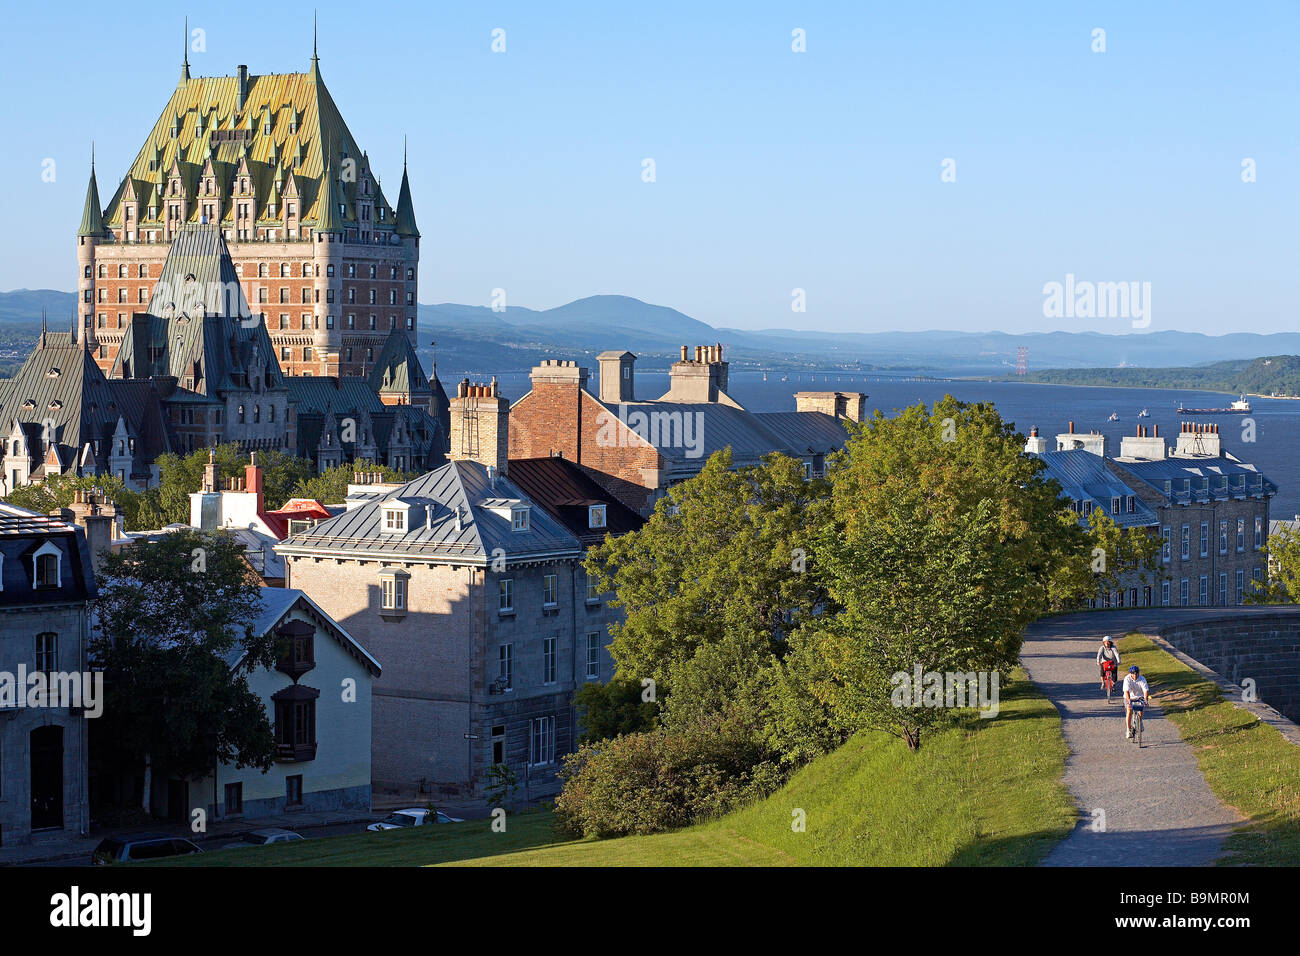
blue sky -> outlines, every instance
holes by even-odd
[[[508,304],[542,309],[597,292],[633,295],[726,328],[963,329],[1130,331],[1127,319],[1045,319],[1043,285],[1071,274],[1082,280],[1151,282],[1151,331],[1295,331],[1300,294],[1297,117],[1300,7],[1292,0],[1236,6],[1205,2],[880,3],[418,4],[319,4],[321,73],[356,137],[395,196],[405,134],[422,243],[421,301],[489,304],[493,288],[505,288]],[[92,138],[105,200],[163,107],[179,73],[184,12],[144,16],[89,2],[13,8],[1,38],[0,199],[8,215],[0,237],[0,289],[75,286],[75,246]],[[312,7],[283,6],[249,30],[227,4],[194,4],[189,25],[205,30],[206,52],[189,55],[195,75],[306,70],[311,52]],[[807,53],[791,52],[791,31],[806,30]],[[791,311],[794,288],[806,290],[807,312]],[[494,28],[506,30],[506,52],[490,50]],[[955,159],[956,182],[941,182],[941,163]],[[1245,158],[1256,162],[1257,182],[1241,182]],[[40,180],[46,158],[57,161],[55,183]],[[1105,29],[1106,52],[1092,52],[1094,28]],[[655,160],[656,182],[642,182],[645,158]]]

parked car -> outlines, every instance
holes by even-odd
[[[395,829],[421,826],[427,823],[454,823],[463,822],[462,819],[452,817],[440,810],[432,812],[426,809],[417,808],[396,811],[380,821],[370,825],[365,829],[372,832]]]
[[[91,865],[102,865],[201,853],[202,849],[188,839],[160,836],[143,836],[139,837],[107,838],[101,841],[92,854]]]
[[[304,839],[301,835],[293,831],[280,828],[265,828],[247,832],[241,836],[237,842],[226,844],[222,849],[233,849],[297,841]]]

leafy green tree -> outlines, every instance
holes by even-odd
[[[161,455],[157,460],[161,475],[157,493],[157,509],[163,521],[155,527],[171,523],[188,523],[190,516],[190,494],[200,491],[204,470],[209,461],[209,449],[197,449],[186,455],[169,453]],[[281,507],[292,495],[293,489],[311,477],[313,469],[312,463],[275,449],[258,450],[258,463],[262,467],[265,508],[272,510]],[[243,477],[245,467],[250,463],[250,454],[235,443],[218,445],[212,450],[221,487],[228,478]]]
[[[920,747],[922,731],[949,719],[943,707],[909,706],[894,675],[922,672],[1008,672],[1017,660],[1024,626],[1050,607],[1061,562],[1085,562],[1085,536],[1064,522],[1056,484],[1043,480],[1041,462],[1022,453],[1023,440],[989,403],[967,404],[947,396],[930,410],[921,402],[888,419],[880,413],[853,428],[848,444],[832,465],[834,523],[823,527],[815,547],[822,575],[837,613],[806,621],[792,643],[798,668],[812,680],[807,692],[831,712],[834,726],[848,732],[870,727],[900,736],[912,750]]]
[[[733,470],[730,448],[714,453],[697,476],[670,488],[642,529],[617,537],[609,536],[589,553],[586,568],[599,580],[601,590],[615,594],[610,603],[625,610],[626,619],[612,627],[611,651],[619,677],[639,685],[645,677],[654,680],[659,698],[671,693],[672,679],[702,646],[721,643],[728,633],[743,634],[765,642],[767,655],[783,653],[786,636],[821,607],[826,596],[815,575],[806,572],[814,565],[813,534],[826,512],[827,483],[823,479],[806,480],[801,462],[783,455],[767,455],[761,465]]]
[[[1146,529],[1137,528],[1123,529],[1102,509],[1094,509],[1090,517],[1088,532],[1090,555],[1089,562],[1095,578],[1094,596],[1099,591],[1106,592],[1123,589],[1135,574],[1143,586],[1159,581],[1161,539]]]
[[[1278,530],[1269,535],[1264,548],[1267,553],[1268,573],[1267,580],[1256,584],[1254,591],[1246,596],[1247,602],[1254,604],[1295,603],[1295,595],[1300,594],[1300,531],[1289,525],[1283,524],[1278,526]]]
[[[652,729],[658,708],[655,702],[642,699],[645,692],[638,682],[616,678],[607,683],[585,683],[573,696],[583,730],[577,742],[587,743]]]
[[[89,657],[105,674],[104,712],[92,728],[102,757],[109,766],[126,767],[144,763],[144,811],[149,810],[151,776],[155,769],[168,775],[195,778],[211,772],[215,761],[269,769],[277,751],[263,701],[248,688],[247,670],[275,664],[280,652],[273,637],[254,634],[251,626],[261,611],[260,586],[241,558],[243,547],[227,532],[208,533],[186,530],[162,535],[158,541],[136,541],[114,554],[107,555],[94,610],[97,625],[89,640]],[[246,665],[232,674],[228,660],[237,649],[245,652]]]
[[[488,806],[493,808],[505,806],[518,789],[518,781],[517,774],[509,765],[502,763],[490,765],[485,772],[484,792]]]
[[[318,474],[301,479],[294,487],[291,497],[314,499],[326,504],[335,504],[345,501],[348,483],[352,483],[356,472],[380,472],[385,482],[406,482],[417,476],[413,473],[402,472],[385,465],[379,465],[367,459],[360,459],[354,462],[331,467]]]
[[[76,491],[93,491],[102,495],[123,513],[126,530],[140,530],[139,517],[142,503],[140,494],[128,488],[115,476],[109,474],[80,476],[53,474],[39,482],[20,486],[3,498],[5,502],[46,514],[57,509],[67,508],[71,505]]]

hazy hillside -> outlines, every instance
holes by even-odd
[[[619,295],[594,295],[545,311],[513,306],[497,313],[487,307],[449,303],[420,305],[420,353],[430,362],[435,339],[440,367],[458,375],[464,370],[525,370],[542,358],[569,358],[591,363],[598,352],[625,348],[662,365],[683,346],[723,342],[733,363],[773,369],[840,368],[858,370],[903,369],[958,376],[1007,375],[1014,367],[1017,347],[1028,348],[1029,369],[1074,370],[1099,376],[1122,367],[1201,369],[1211,360],[1248,362],[1259,355],[1300,355],[1300,333],[1207,335],[1174,331],[1123,335],[1058,331],[1023,334],[993,332],[907,331],[865,333],[776,329],[756,331],[714,327],[674,309]],[[0,291],[0,344],[6,333],[25,333],[33,342],[42,306],[48,310],[52,327],[64,328],[76,307],[75,294],[50,290]]]
[[[1300,355],[1275,355],[1246,360],[1223,361],[1197,367],[1096,369],[1051,369],[1025,376],[1028,381],[1064,384],[1142,387],[1190,388],[1252,394],[1300,395]]]

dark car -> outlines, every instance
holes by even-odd
[[[107,838],[101,841],[92,854],[92,865],[98,865],[162,858],[203,852],[200,847],[187,839],[170,837],[152,836],[145,837]]]

